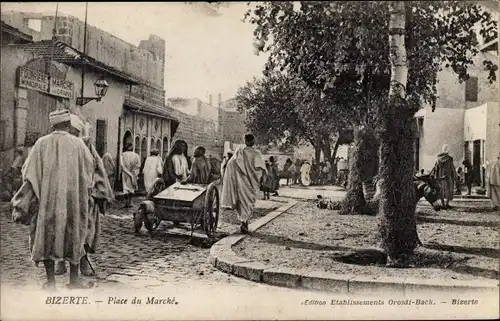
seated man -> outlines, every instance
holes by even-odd
[[[185,180],[180,183],[185,184],[208,184],[212,182],[211,175],[212,171],[211,170],[211,164],[209,160],[205,156],[205,147],[197,146],[194,152],[194,157],[195,159],[192,165],[190,174]]]

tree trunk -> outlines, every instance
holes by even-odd
[[[333,152],[331,148],[330,142],[325,142],[322,147],[323,152],[324,156],[324,160],[328,160],[332,166],[334,163],[334,161],[338,151],[339,145],[340,147],[339,140],[337,140],[334,146]]]
[[[419,243],[416,227],[415,213],[416,205],[416,197],[413,185],[414,153],[415,122],[413,118],[413,113],[409,112],[406,100],[406,90],[408,69],[406,64],[405,33],[405,5],[403,1],[389,2],[390,12],[389,39],[390,47],[391,77],[389,96],[389,103],[384,110],[381,110],[379,118],[380,122],[380,175],[382,179],[380,186],[379,215],[379,233],[382,249],[387,253],[387,266],[407,266],[407,260]]]
[[[340,142],[338,138],[334,146],[334,148],[331,154],[331,156],[329,156],[329,160],[332,165],[337,155],[338,150],[340,146]]]
[[[349,156],[349,168],[347,193],[342,205],[340,212],[343,215],[358,214],[362,213],[364,206],[365,208],[366,203],[363,192],[362,184],[363,180],[362,175],[362,168],[363,164],[362,157],[364,145],[363,142],[363,130],[360,126],[356,126],[354,130],[354,145]]]
[[[331,165],[331,169],[332,179],[334,183],[337,179],[338,172],[337,168],[336,159],[339,147],[340,147],[340,134],[339,137],[336,142],[332,153],[330,158],[329,159]]]
[[[321,145],[323,144],[317,144],[315,148],[315,161],[316,165],[318,165],[320,161],[321,157],[321,152],[322,150]]]

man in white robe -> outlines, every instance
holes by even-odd
[[[82,275],[89,276],[95,275],[95,271],[90,262],[89,253],[95,253],[100,242],[100,232],[101,228],[100,219],[100,214],[105,214],[107,208],[107,204],[111,203],[114,199],[113,191],[110,184],[102,161],[89,136],[91,128],[90,124],[85,125],[77,115],[71,114],[71,131],[74,136],[78,136],[83,135],[82,139],[92,155],[93,159],[93,166],[92,170],[89,174],[92,178],[92,188],[88,206],[89,210],[88,227],[85,245],[86,255],[81,258],[80,263],[80,271]],[[67,270],[63,260],[56,265],[56,275],[64,274]]]
[[[304,161],[306,162],[302,165],[300,172],[301,172],[301,180],[303,185],[305,186],[309,186],[311,183],[310,175],[311,167],[311,166],[308,161]]]
[[[227,157],[224,158],[221,167],[221,174],[223,178],[225,172],[228,161],[233,157],[234,153],[234,151],[233,150],[229,150],[227,153]]]
[[[133,151],[133,144],[129,144],[125,147],[125,151],[122,153],[120,161],[122,177],[123,191],[125,198],[125,208],[131,208],[132,197],[138,188],[138,182],[137,182],[141,164],[141,159],[139,155]]]
[[[266,169],[264,161],[260,152],[254,148],[255,140],[253,134],[247,134],[245,137],[245,147],[241,147],[236,150],[232,158],[228,161],[223,180],[223,188],[221,204],[226,208],[236,209],[241,224],[240,229],[242,233],[248,233],[248,221],[252,214],[255,205],[257,193],[259,192],[260,184],[259,186],[261,176],[266,173]]]
[[[44,262],[47,278],[47,282],[43,288],[55,289],[55,261],[65,260],[70,262],[70,288],[89,288],[89,284],[83,284],[79,278],[79,266],[80,260],[85,254],[84,246],[88,225],[88,212],[89,192],[92,182],[90,174],[93,164],[92,156],[82,140],[69,134],[70,128],[70,111],[62,109],[51,113],[49,117],[54,130],[51,134],[41,137],[32,148],[22,170],[23,184],[12,200],[14,222],[30,225],[30,235],[29,246],[32,259],[37,266],[39,262]]]
[[[144,177],[144,181],[146,192],[150,192],[149,191],[153,185],[154,180],[160,176],[163,172],[163,163],[161,158],[157,149],[151,149],[151,155],[145,161],[143,171]]]

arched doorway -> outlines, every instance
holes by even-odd
[[[138,182],[140,191],[141,190],[145,190],[144,181],[144,177],[143,170],[147,156],[147,138],[143,137],[141,141],[140,148],[141,163],[140,168],[140,174]]]
[[[123,138],[123,148],[124,148],[129,144],[133,144],[133,139],[132,134],[130,130],[126,130],[124,135]]]
[[[140,140],[138,135],[137,137],[136,135],[135,140],[134,152],[140,155]]]
[[[153,137],[151,137],[150,144],[150,152],[151,154],[151,150],[155,149],[155,138]],[[160,152],[159,149],[158,152]]]
[[[163,139],[163,159],[166,159],[166,156],[169,151],[168,141],[168,137],[165,136]]]
[[[161,145],[161,141],[159,138],[156,142],[156,146],[155,146],[158,151],[160,156],[164,154],[162,154]]]
[[[141,152],[140,154],[142,163],[141,163],[142,165],[147,157],[148,157],[147,152],[147,138],[145,137],[143,137],[141,143],[141,149],[140,147]]]

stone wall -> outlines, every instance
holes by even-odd
[[[222,154],[222,143],[219,138],[219,134],[217,121],[205,119],[201,117],[184,113],[178,110],[174,109],[173,114],[180,122],[180,124],[175,134],[172,139],[172,142],[179,139],[185,140],[188,145],[188,154],[192,156],[195,146],[203,146],[206,150],[206,156],[211,155],[221,160]]]
[[[0,89],[0,139],[0,169],[4,170],[11,166],[14,159],[14,153],[16,145],[15,121],[17,108],[19,113],[23,106],[19,106],[19,100],[17,96],[16,77],[17,68],[24,65],[33,58],[31,55],[23,53],[13,48],[6,46],[1,46],[0,72],[1,76]]]
[[[244,143],[244,136],[248,131],[248,130],[245,124],[245,114],[238,111],[237,109],[236,100],[233,98],[220,103],[220,110],[219,121],[221,129],[221,136],[223,141],[227,141],[236,144],[240,144]]]
[[[101,29],[87,25],[87,54],[95,59],[141,79],[144,83],[162,90],[164,85],[165,55],[165,41],[157,36],[151,35],[148,40],[142,40],[138,46],[132,45]],[[34,41],[51,39],[54,25],[55,15],[45,15],[36,13],[8,12],[1,15],[2,20],[25,33],[31,35]],[[57,20],[56,33],[57,38],[78,50],[83,51],[84,22],[74,17],[60,13]],[[41,30],[37,31],[29,28],[28,23],[29,19],[39,19],[41,23]]]
[[[495,61],[498,59],[490,54],[480,54],[474,59],[475,65],[468,70],[471,77],[477,77],[478,81],[477,101],[473,102],[467,101],[465,96],[466,86],[465,82],[461,83],[459,82],[458,77],[451,69],[445,68],[440,72],[438,74],[438,81],[437,88],[439,97],[436,104],[436,108],[446,108],[467,109],[476,107],[491,101],[498,101],[499,83],[497,80],[494,84],[490,84],[487,78],[488,74],[482,67],[483,60],[488,59]]]
[[[172,140],[182,139],[186,141],[189,149],[188,153],[192,154],[195,147],[199,145],[205,147],[207,156],[210,154],[214,157],[221,159],[223,150],[220,132],[219,119],[220,109],[204,102],[197,98],[171,98],[167,100],[169,106],[174,111],[173,115],[179,119],[180,124]]]

